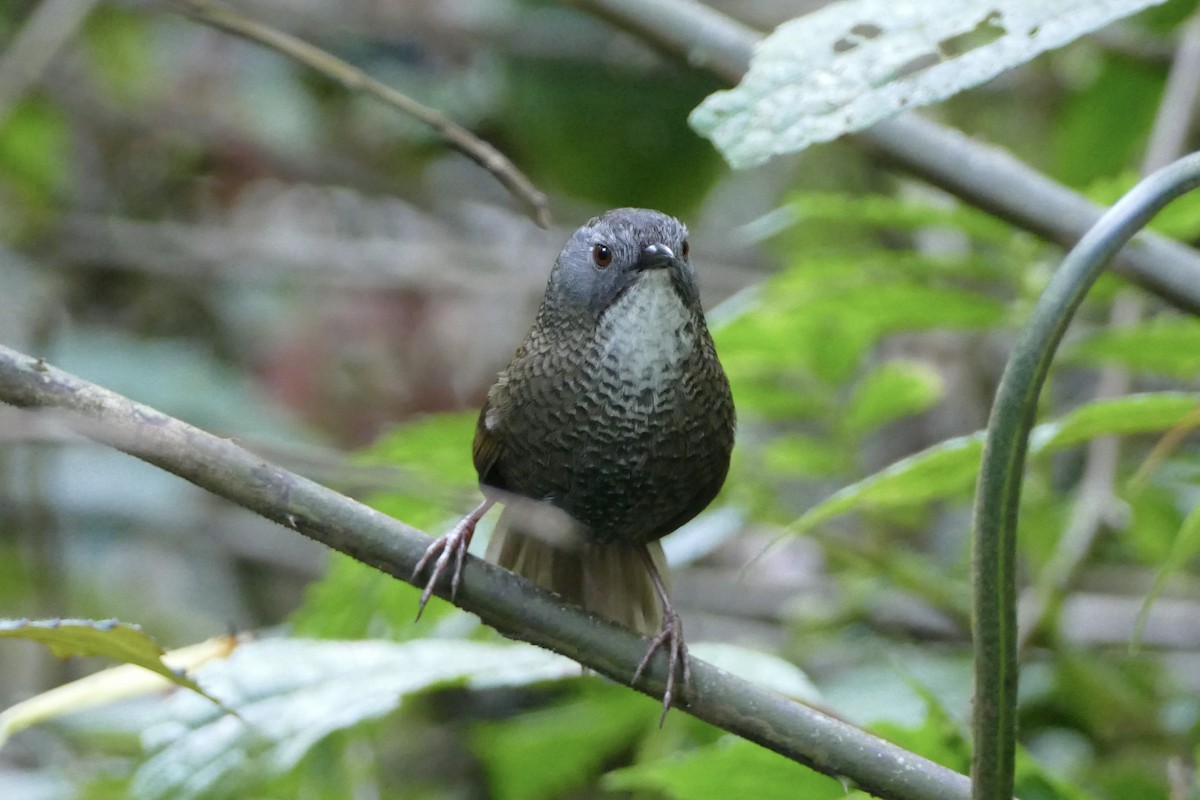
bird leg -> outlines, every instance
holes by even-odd
[[[670,602],[664,583],[647,548],[640,545],[639,552],[646,566],[663,608],[663,618],[659,632],[652,640],[635,671],[632,682],[636,683],[655,653],[661,648],[665,648],[667,657],[667,672],[660,726],[664,723],[666,715],[672,704],[677,673],[682,666],[682,690],[687,691],[692,681],[688,651],[682,632],[682,621]]]
[[[437,582],[452,560],[450,599],[454,599],[458,591],[466,553],[478,522],[496,501],[493,499],[486,499],[456,525],[453,529],[430,544],[414,569],[412,578],[414,582],[426,567],[433,563],[429,578],[420,598],[417,616],[419,620]]]

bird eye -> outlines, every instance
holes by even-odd
[[[608,267],[612,262],[613,258],[613,254],[611,250],[607,245],[601,244],[593,244],[591,251],[593,260],[597,267],[604,268]]]
[[[689,257],[690,249],[689,241],[685,239],[682,244],[681,251],[681,257],[686,260]]]

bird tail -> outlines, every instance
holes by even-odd
[[[666,563],[661,544],[657,541],[644,545],[615,542],[596,545],[573,536],[570,541],[550,540],[544,536],[523,532],[515,514],[506,507],[497,524],[486,553],[486,559],[526,578],[591,612],[627,626],[644,635],[656,635],[662,623],[663,611],[652,579],[640,552],[642,546],[647,549],[660,575],[666,576]]]

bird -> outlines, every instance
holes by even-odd
[[[664,650],[668,664],[660,726],[677,695],[690,685],[690,666],[680,618],[669,599],[661,540],[708,507],[726,480],[735,435],[736,417],[730,385],[720,362],[701,306],[686,226],[674,217],[651,209],[617,208],[596,216],[573,233],[554,264],[533,326],[488,393],[477,420],[472,455],[484,500],[451,530],[429,546],[413,572],[414,584],[429,569],[417,616],[447,571],[453,597],[460,583],[465,555],[478,522],[497,501],[505,505],[484,557],[598,614],[652,638],[632,680],[635,685],[656,651]]]

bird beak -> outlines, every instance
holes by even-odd
[[[642,251],[637,263],[638,271],[660,268],[667,268],[677,259],[671,248],[660,242],[646,246]]]

